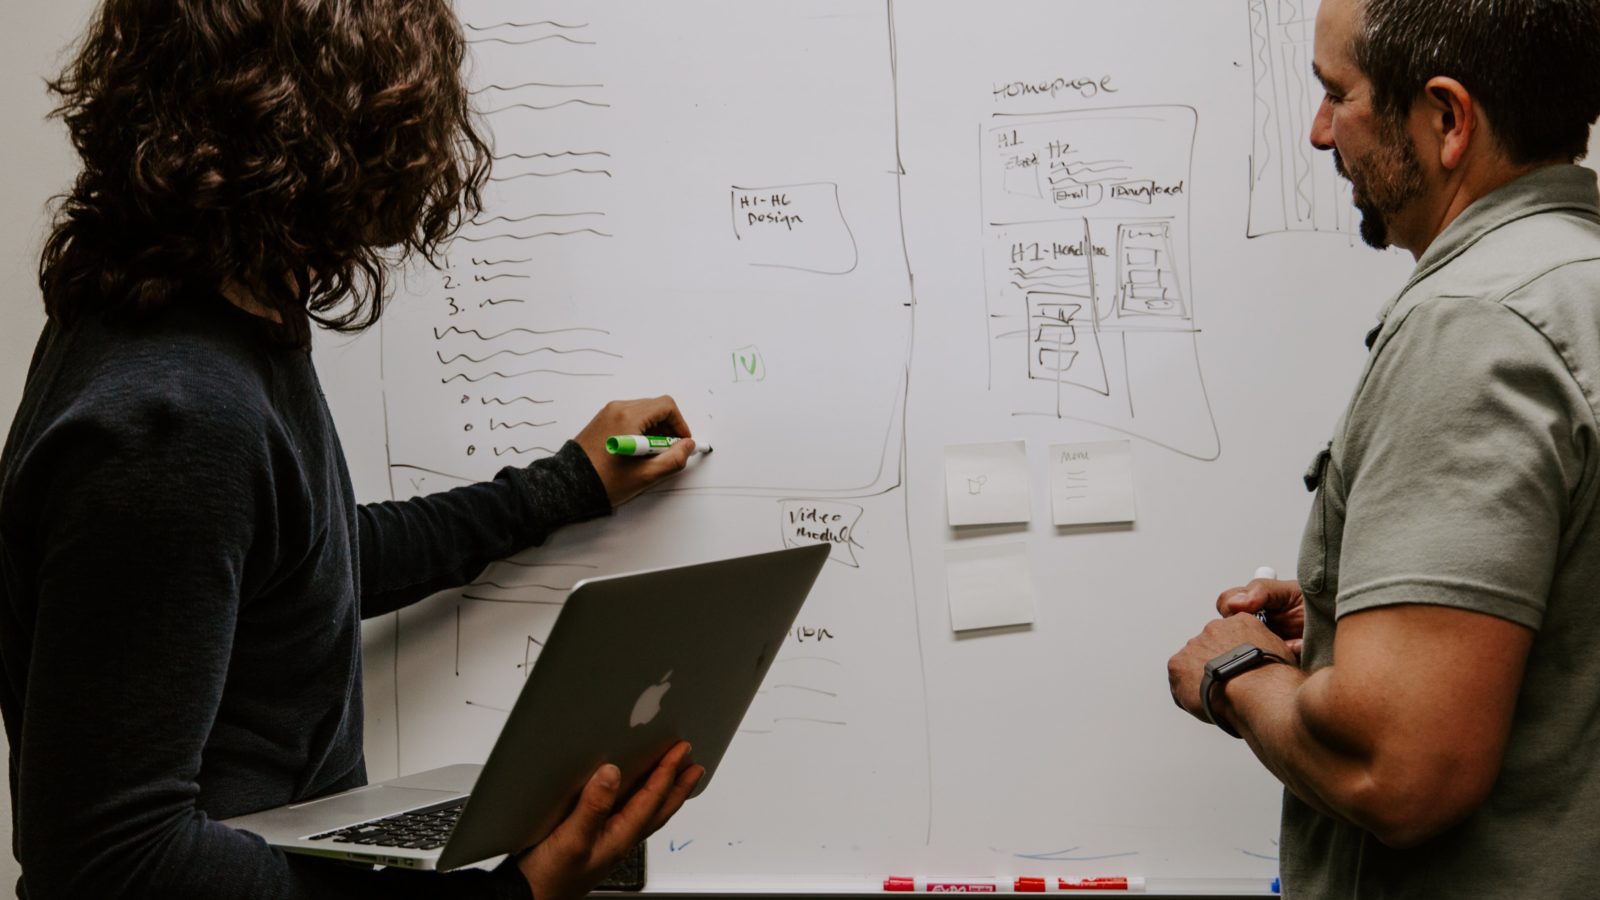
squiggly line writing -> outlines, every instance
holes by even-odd
[[[505,355],[520,357],[530,356],[542,352],[549,352],[561,355],[581,353],[595,353],[618,359],[624,358],[622,355],[593,348],[584,348],[562,349],[551,347],[541,347],[523,351],[506,349],[497,351],[482,357],[474,357],[465,353],[458,353],[447,358],[440,352],[436,351],[436,356],[442,364],[447,365],[463,359],[472,363],[483,363],[495,357]]]
[[[505,448],[497,447],[493,448],[493,452],[496,457],[508,454],[527,454],[537,452],[543,452],[550,455],[554,455],[555,451],[547,447],[537,446],[530,448],[521,448],[513,445]]]
[[[597,42],[575,39],[563,34],[553,34],[527,40],[516,40],[494,37],[468,39],[467,43],[498,43],[515,46],[523,46],[549,40],[558,39],[572,44],[587,45],[593,45]]]
[[[551,83],[533,81],[511,85],[490,84],[470,91],[471,94],[482,94],[492,90],[508,92],[531,87],[538,87],[554,89],[603,89],[606,85],[598,83]]]
[[[568,30],[575,30],[589,27],[589,23],[571,24],[566,24],[553,20],[542,20],[535,22],[522,23],[514,22],[502,22],[483,26],[479,26],[468,23],[463,23],[467,29],[478,31],[484,31],[502,27],[523,28],[535,27],[548,25],[556,28]]]
[[[508,399],[496,397],[480,397],[479,400],[480,405],[488,405],[492,404],[502,406],[507,406],[512,405],[518,402],[527,402],[537,404],[549,404],[555,402],[552,400],[545,400],[537,399],[525,396],[520,396]]]
[[[460,236],[456,239],[470,243],[475,243],[504,238],[516,240],[528,240],[543,237],[566,237],[586,233],[609,239],[615,235],[590,228],[584,228],[566,231],[552,231],[521,235],[510,233],[497,233],[480,237]]]
[[[516,327],[487,335],[475,329],[465,329],[455,326],[450,326],[443,329],[435,327],[433,331],[435,339],[441,339],[453,333],[465,336],[470,335],[484,341],[494,340],[515,333],[523,333],[537,335],[544,335],[581,332],[591,332],[610,336],[610,332],[602,329],[581,327],[547,330],[539,330],[522,327]]]
[[[614,177],[609,170],[599,169],[569,168],[561,171],[547,173],[543,172],[527,172],[501,177],[489,178],[493,182],[503,182],[532,177],[543,178],[554,178],[573,174],[586,175],[603,175],[608,178]]]
[[[548,111],[575,104],[598,108],[609,108],[610,104],[574,98],[549,105],[542,105],[522,103],[514,104],[499,108],[488,110],[486,114],[496,114],[506,112],[515,109],[526,109],[534,111]]]
[[[447,378],[440,379],[442,384],[448,384],[455,381],[460,380],[470,383],[477,383],[490,378],[512,379],[537,374],[548,374],[566,377],[611,377],[611,373],[594,373],[572,372],[550,369],[533,369],[520,372],[511,373],[495,371],[476,376],[469,376],[463,373],[458,373]]]
[[[540,213],[517,217],[500,215],[484,219],[474,219],[475,224],[487,224],[498,221],[503,221],[513,223],[519,223],[538,218],[558,218],[592,216],[599,216],[604,217],[607,213],[595,211],[587,211],[583,212],[559,213]],[[525,262],[531,260],[519,260]]]
[[[530,160],[538,158],[546,158],[551,159],[565,157],[600,156],[610,158],[611,154],[604,151],[563,151],[554,153],[538,152],[530,154],[516,153],[510,153],[493,156],[494,161],[502,161],[513,158],[524,160]]]

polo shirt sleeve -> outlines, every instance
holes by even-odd
[[[1432,297],[1409,308],[1397,329],[1380,344],[1347,418],[1341,469],[1348,483],[1337,616],[1395,604],[1418,603],[1447,606],[1490,614],[1535,629],[1540,627],[1571,504],[1582,477],[1585,449],[1579,427],[1592,413],[1561,357],[1538,330],[1503,304],[1471,297]]]

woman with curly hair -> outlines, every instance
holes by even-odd
[[[480,206],[488,153],[473,125],[460,70],[465,45],[447,0],[105,0],[71,61],[51,87],[83,167],[46,241],[39,275],[48,317],[0,464],[0,702],[9,741],[19,897],[556,897],[583,894],[623,852],[673,814],[703,773],[680,744],[619,810],[616,768],[597,771],[572,816],[547,839],[495,869],[445,875],[358,867],[283,854],[221,819],[364,785],[359,622],[469,580],[491,561],[542,541],[560,525],[600,515],[683,466],[693,442],[638,466],[609,459],[603,436],[656,429],[689,435],[671,398],[610,404],[554,456],[483,483],[406,502],[358,506],[307,347],[314,325],[358,332],[381,316],[387,267],[413,255],[429,259]]]

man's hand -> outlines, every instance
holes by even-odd
[[[667,451],[656,456],[628,457],[613,456],[605,450],[606,438],[615,435],[655,435],[689,438],[691,433],[674,400],[669,395],[658,398],[609,402],[574,439],[585,452],[605,486],[608,498],[613,507],[621,505],[658,481],[683,469],[696,444],[691,440],[680,441]]]
[[[1301,653],[1305,619],[1303,593],[1296,581],[1256,578],[1243,587],[1228,588],[1219,595],[1216,605],[1219,615],[1225,618],[1241,613],[1266,613],[1266,626],[1285,641],[1290,650],[1297,656]]]
[[[615,765],[603,765],[586,785],[573,812],[550,834],[519,861],[519,867],[537,900],[563,900],[585,896],[618,862],[626,852],[663,825],[680,808],[706,771],[703,766],[691,763],[688,744],[680,741],[663,757],[645,783],[620,810],[613,812],[620,788],[620,773]]]
[[[1203,722],[1210,723],[1201,704],[1200,685],[1204,675],[1204,666],[1208,661],[1245,643],[1253,644],[1263,650],[1294,661],[1297,656],[1285,642],[1260,622],[1253,613],[1241,612],[1222,619],[1212,620],[1175,655],[1168,662],[1169,686],[1174,700],[1182,708]],[[1213,708],[1220,715],[1226,714],[1222,696],[1213,697]]]

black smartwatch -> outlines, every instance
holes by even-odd
[[[1247,642],[1210,660],[1205,664],[1203,678],[1200,686],[1201,706],[1208,719],[1227,734],[1235,738],[1241,737],[1226,721],[1215,714],[1211,705],[1212,690],[1239,675],[1269,663],[1279,663],[1288,664],[1288,660],[1275,654],[1267,652]]]

